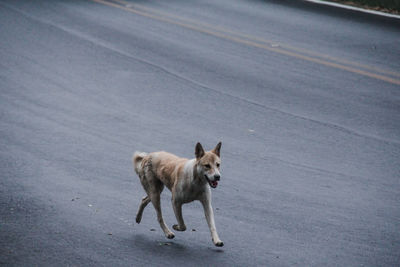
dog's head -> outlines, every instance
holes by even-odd
[[[220,166],[221,162],[220,157],[221,142],[219,142],[213,150],[205,152],[201,144],[197,143],[195,148],[195,152],[197,164],[197,171],[199,175],[207,181],[212,188],[216,188],[221,177],[220,174]]]

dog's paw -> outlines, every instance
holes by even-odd
[[[139,224],[140,224],[141,220],[141,216],[137,215],[136,218],[136,223]]]
[[[166,233],[166,237],[169,239],[173,239],[175,236],[172,232],[167,234]]]
[[[216,245],[214,246],[220,247],[224,246],[224,243],[222,241],[218,241],[214,243]]]
[[[186,230],[186,226],[180,227],[179,225],[175,224],[174,226],[173,224],[173,229],[177,231],[185,231]]]

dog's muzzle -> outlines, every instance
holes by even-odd
[[[218,185],[218,181],[220,180],[220,176],[219,174],[216,174],[213,176],[213,180],[210,180],[206,174],[205,177],[209,184],[212,188],[216,188]]]

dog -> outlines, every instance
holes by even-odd
[[[166,237],[170,239],[175,237],[174,233],[167,227],[162,216],[160,201],[160,195],[165,186],[172,192],[172,205],[178,224],[173,225],[173,229],[177,231],[185,231],[186,227],[182,215],[182,205],[196,200],[200,201],[204,209],[205,215],[214,245],[222,248],[224,244],[220,239],[217,232],[214,219],[213,209],[211,205],[211,188],[216,188],[220,179],[220,166],[221,162],[220,157],[221,143],[220,141],[212,151],[205,151],[200,143],[197,143],[195,147],[195,158],[191,159],[181,158],[173,154],[164,151],[148,153],[140,152],[135,152],[133,158],[134,169],[138,176],[147,196],[143,197],[136,216],[136,222],[140,223],[144,209],[151,201],[156,211],[158,222]]]

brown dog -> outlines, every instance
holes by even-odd
[[[164,222],[162,215],[160,203],[160,195],[165,185],[172,193],[172,203],[174,211],[178,224],[172,226],[174,230],[181,231],[185,231],[186,227],[182,215],[182,205],[186,203],[198,200],[202,203],[204,210],[206,219],[210,230],[213,242],[217,246],[224,246],[218,235],[215,226],[213,211],[211,204],[211,191],[210,187],[216,188],[220,179],[220,157],[221,141],[212,151],[205,152],[201,144],[197,143],[195,150],[196,158],[190,160],[184,158],[180,158],[170,153],[164,152],[155,152],[151,153],[135,152],[133,159],[134,168],[139,177],[147,196],[142,199],[136,218],[136,222],[140,223],[143,211],[150,201],[156,209],[158,221],[167,238],[174,239],[174,235]]]

